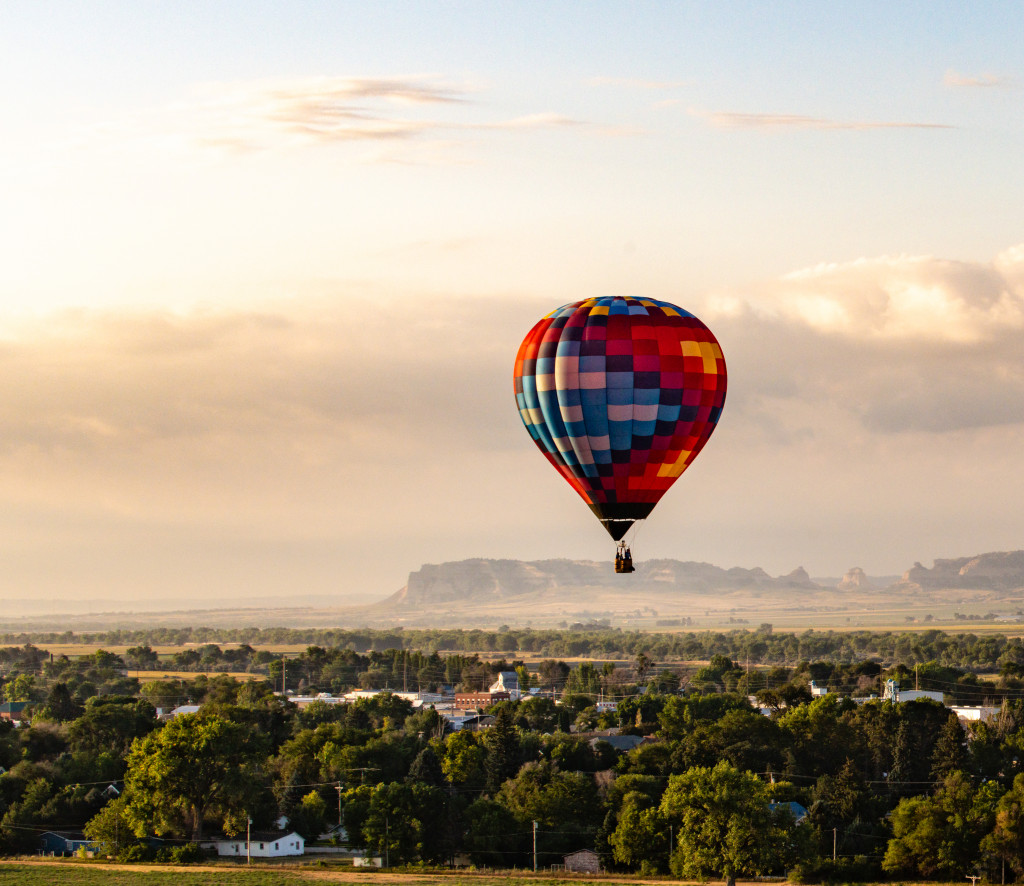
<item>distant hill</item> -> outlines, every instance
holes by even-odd
[[[1024,551],[936,561],[933,570],[917,564],[901,576],[869,576],[859,567],[850,568],[841,578],[814,580],[801,566],[784,575],[774,577],[761,568],[724,568],[707,563],[666,559],[639,561],[635,574],[616,575],[610,562],[563,560],[528,561],[476,559],[425,565],[410,574],[404,588],[365,611],[377,618],[394,618],[409,625],[532,622],[536,624],[609,618],[614,622],[693,626],[701,624],[755,624],[768,621],[828,625],[926,621],[936,617],[952,618],[956,613],[1016,612],[1024,602]]]
[[[962,588],[968,589],[1011,590],[1024,588],[1024,551],[988,553],[964,558],[935,560],[933,568],[929,569],[917,563],[903,575],[898,587],[932,590]]]
[[[533,561],[471,559],[434,565],[425,565],[409,575],[407,585],[385,602],[394,606],[416,608],[461,602],[506,601],[514,597],[551,592],[607,587],[619,592],[625,590],[661,593],[682,590],[702,592],[748,589],[782,588],[821,589],[801,566],[785,576],[774,578],[761,569],[721,568],[710,564],[662,559],[640,562],[632,575],[616,575],[610,562],[559,560]]]

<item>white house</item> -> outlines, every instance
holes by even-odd
[[[956,714],[960,720],[967,722],[988,722],[997,719],[1001,711],[1001,706],[950,706],[950,710]]]
[[[295,831],[252,831],[248,840],[244,834],[216,839],[203,844],[216,849],[219,856],[226,857],[244,858],[248,856],[255,858],[272,858],[305,855],[305,839]]]
[[[168,720],[180,715],[198,713],[200,709],[200,705],[180,705],[167,712],[158,714],[158,719],[163,720]]]
[[[519,701],[521,694],[518,676],[515,671],[503,671],[499,673],[498,678],[489,688],[489,693],[508,692],[511,701]]]

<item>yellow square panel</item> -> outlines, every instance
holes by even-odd
[[[687,465],[687,459],[691,456],[691,451],[683,451],[675,462],[663,464],[658,471],[658,477],[679,477]]]

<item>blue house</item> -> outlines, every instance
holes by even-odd
[[[795,823],[799,824],[807,817],[808,811],[802,804],[793,801],[787,802],[771,802],[768,804],[770,809],[773,811],[780,807],[788,810],[794,819]]]
[[[84,847],[88,850],[95,850],[98,846],[98,842],[87,839],[81,831],[49,831],[42,834],[39,841],[39,854],[49,856],[62,856],[73,855],[80,847]]]

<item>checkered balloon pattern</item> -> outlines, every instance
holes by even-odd
[[[521,418],[534,441],[557,470],[584,499],[615,539],[620,539],[635,521],[646,518],[660,498],[697,456],[715,428],[723,408],[726,391],[726,367],[721,348],[710,330],[695,316],[667,302],[625,297],[604,297],[577,302],[559,308],[538,322],[523,340],[515,361],[514,389]]]

